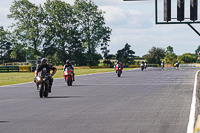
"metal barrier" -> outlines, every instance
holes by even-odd
[[[140,65],[129,65],[128,68],[140,68]]]
[[[0,70],[1,74],[3,72],[19,72],[19,66],[0,66]]]
[[[180,67],[196,67],[196,64],[180,64]]]
[[[30,66],[29,68],[30,72],[34,72],[36,69],[36,67],[34,67]]]
[[[91,69],[102,68],[110,68],[110,66],[91,66]]]
[[[159,67],[159,64],[147,64],[147,67]]]

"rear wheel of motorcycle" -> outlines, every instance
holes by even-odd
[[[48,93],[49,89],[48,91],[48,85],[46,83],[45,87],[44,96],[45,98],[48,97]]]
[[[39,95],[41,99],[42,97],[43,99],[44,92],[44,88],[42,84],[40,87]]]

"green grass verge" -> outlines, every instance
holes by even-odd
[[[0,73],[0,86],[7,85],[22,83],[29,82],[33,81],[34,75],[33,71],[32,73],[28,72],[11,72],[9,73]],[[75,76],[80,75],[96,73],[109,72],[115,71],[114,70],[114,68],[104,68],[102,69],[75,69]],[[61,70],[57,70],[56,74],[52,77],[55,78],[59,78],[63,77],[63,71]],[[134,68],[124,68],[124,70],[131,70]]]

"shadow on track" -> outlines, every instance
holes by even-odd
[[[9,121],[0,121],[0,123],[7,123],[11,121]]]
[[[46,97],[49,98],[81,98],[85,96],[48,96],[50,97]]]

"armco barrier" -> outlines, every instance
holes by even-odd
[[[29,66],[19,66],[19,72],[30,72]]]
[[[110,68],[110,66],[91,66],[91,69],[104,68]]]
[[[0,66],[0,72],[19,72],[19,66]]]
[[[196,64],[180,64],[180,67],[196,67]]]
[[[140,68],[140,65],[129,65],[128,68]]]
[[[159,64],[147,64],[147,67],[159,67]]]

